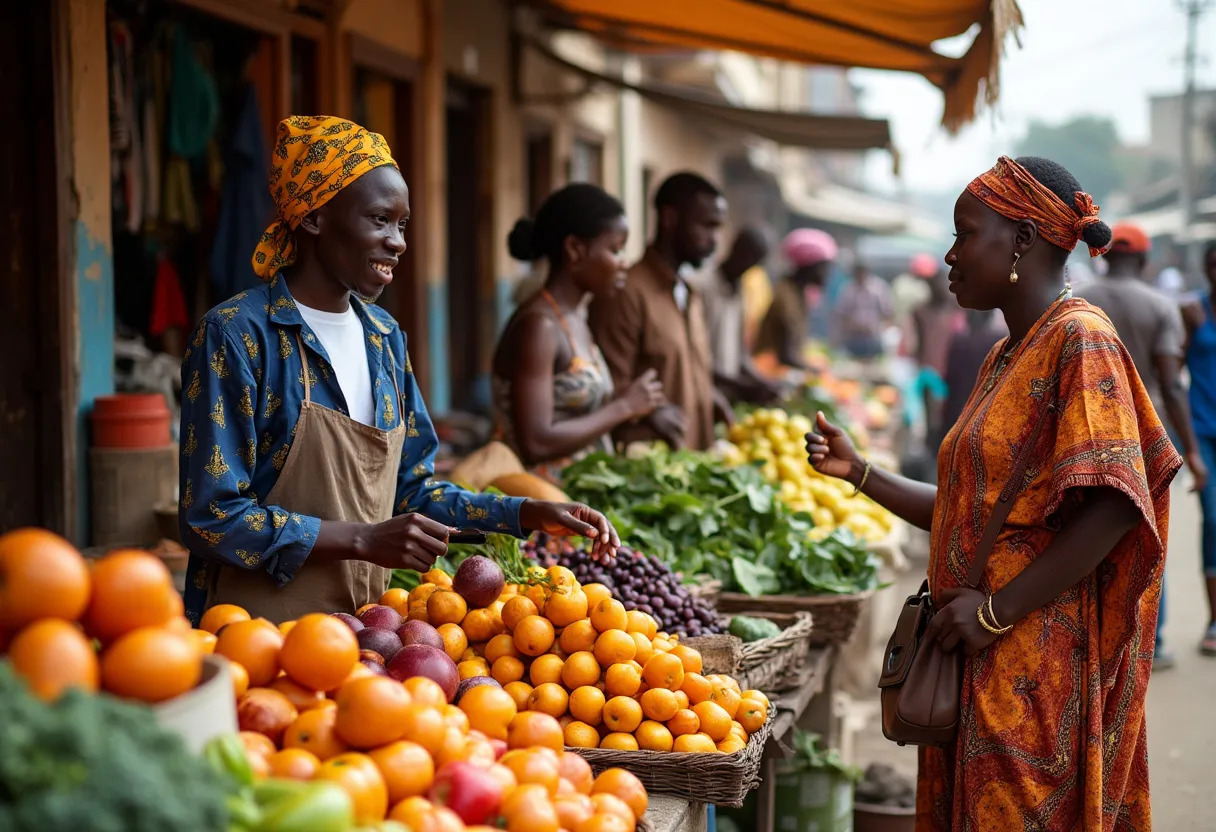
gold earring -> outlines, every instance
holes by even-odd
[[[1014,254],[1014,260],[1009,279],[1009,283],[1016,284],[1018,281],[1019,277],[1016,269],[1017,263],[1020,258],[1020,254],[1016,252]]]

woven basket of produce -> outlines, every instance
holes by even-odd
[[[739,669],[743,656],[743,643],[738,637],[726,634],[684,638],[680,643],[698,651],[703,659],[703,675],[718,674],[735,675]]]
[[[742,658],[736,676],[742,686],[770,692],[779,692],[798,679],[809,653],[812,635],[817,624],[810,613],[776,613],[750,610],[730,621],[732,632],[748,638],[749,619],[770,622],[780,629],[779,634],[742,642]]]
[[[638,777],[649,792],[667,795],[696,802],[733,807],[741,806],[748,792],[761,784],[760,766],[766,744],[771,735],[776,710],[770,707],[767,722],[751,735],[745,748],[731,754],[711,753],[685,753],[650,751],[595,749],[567,747],[588,761],[597,775],[606,769],[616,767],[624,768]]]
[[[740,593],[721,593],[717,606],[720,613],[728,614],[745,613],[754,610],[762,604],[766,611],[787,613],[808,612],[813,615],[815,624],[809,643],[814,646],[843,645],[851,639],[857,627],[863,606],[873,594],[871,590],[854,594],[826,594],[801,596],[789,595],[770,595],[755,597]]]

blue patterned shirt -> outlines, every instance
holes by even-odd
[[[264,503],[289,455],[304,395],[299,336],[308,352],[312,402],[349,415],[336,375],[321,342],[301,316],[283,279],[277,277],[269,284],[244,292],[207,313],[191,339],[183,359],[179,529],[191,553],[186,582],[186,612],[197,624],[210,582],[208,562],[266,571],[282,585],[289,583],[306,560],[316,540],[322,520]],[[380,307],[351,299],[366,333],[366,350],[376,402],[376,427],[389,431],[404,418],[407,431],[398,472],[394,514],[417,512],[453,527],[522,534],[519,524],[520,499],[477,494],[431,478],[438,441],[409,362],[404,335],[392,317]],[[402,396],[394,403],[394,375]]]

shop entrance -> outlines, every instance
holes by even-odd
[[[447,147],[447,183],[449,359],[453,409],[470,411],[488,411],[489,388],[487,374],[496,333],[495,328],[492,221],[493,190],[487,158],[490,151],[490,95],[484,90],[449,79],[447,94],[446,123]]]
[[[9,318],[0,330],[0,472],[0,533],[19,526],[38,525],[72,537],[65,473],[75,426],[68,416],[70,377],[64,365],[73,343],[60,322],[63,297],[61,269],[69,262],[59,206],[55,77],[52,3],[0,3],[0,76],[10,81],[0,85],[0,120],[14,127],[0,144],[0,205],[4,213],[0,226],[0,262],[5,266],[0,284],[0,306]]]

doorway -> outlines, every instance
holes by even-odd
[[[494,344],[493,209],[493,194],[490,173],[490,96],[488,91],[450,79],[447,90],[446,119],[447,182],[449,371],[452,409],[487,413],[489,409],[488,368]]]
[[[10,311],[10,324],[0,329],[0,466],[0,532],[26,525],[42,526],[72,538],[76,532],[74,501],[67,489],[66,467],[74,449],[74,422],[67,413],[75,398],[67,389],[72,382],[65,365],[73,344],[61,320],[65,297],[61,270],[69,261],[61,211],[56,102],[59,93],[54,3],[0,3],[0,77],[27,80],[0,85],[0,118],[9,125],[23,125],[0,144],[0,201],[4,218],[0,225],[0,259],[8,272],[0,283],[0,308]]]

